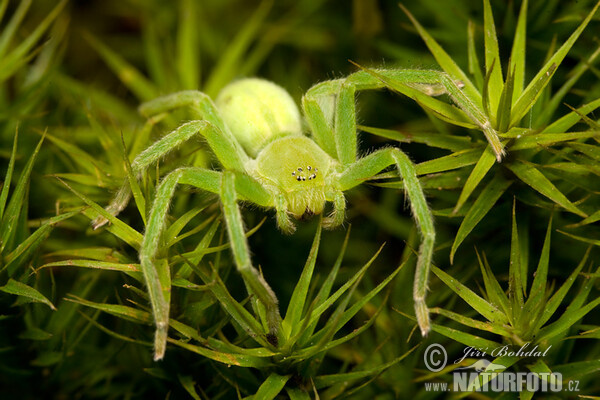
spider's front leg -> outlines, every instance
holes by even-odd
[[[339,183],[341,190],[347,190],[359,185],[391,165],[396,165],[403,182],[406,194],[410,202],[412,213],[422,235],[422,241],[419,249],[413,289],[413,296],[417,321],[423,336],[427,335],[431,328],[428,308],[425,302],[429,272],[432,259],[435,241],[435,232],[432,215],[427,203],[413,164],[407,155],[397,148],[386,148],[370,154],[350,165],[346,169],[340,176]]]
[[[356,86],[358,90],[373,89],[385,87],[405,95],[418,101],[424,96],[436,96],[446,93],[473,123],[481,129],[494,152],[499,163],[505,154],[505,150],[491,121],[481,107],[482,100],[478,93],[467,95],[451,77],[444,72],[433,70],[387,69],[365,69],[349,76],[347,80]]]
[[[372,80],[356,84],[355,80],[350,79],[325,82],[310,89],[302,102],[316,141],[324,148],[329,150],[342,164],[342,170],[336,182],[340,193],[359,185],[391,165],[395,165],[404,181],[404,186],[410,202],[414,217],[422,235],[422,241],[419,252],[413,291],[417,321],[424,337],[431,329],[428,309],[425,302],[428,278],[435,241],[435,232],[432,215],[427,203],[413,164],[403,152],[396,148],[389,148],[377,151],[363,158],[357,160],[357,153],[355,95],[356,90],[369,89],[382,87],[381,81]]]
[[[236,266],[243,278],[249,292],[255,296],[265,308],[269,334],[277,336],[280,319],[277,298],[265,280],[252,265],[241,216],[237,203],[238,196],[265,207],[272,206],[270,194],[264,190],[260,184],[245,175],[228,171],[222,172],[192,167],[177,169],[165,177],[157,189],[140,252],[141,267],[148,289],[156,326],[155,344],[155,360],[162,359],[165,352],[169,321],[170,287],[169,267],[166,262],[157,263],[156,257],[160,244],[160,238],[166,224],[166,215],[177,184],[187,184],[220,195],[230,243]]]

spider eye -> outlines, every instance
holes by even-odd
[[[306,181],[307,180],[311,180],[316,179],[317,175],[318,168],[314,168],[310,165],[306,167],[307,172],[308,171],[312,171],[313,172],[306,176],[303,174],[304,170],[302,167],[298,167],[297,170],[291,171],[291,175],[296,178],[297,181],[302,182]]]

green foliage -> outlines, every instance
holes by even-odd
[[[464,347],[536,346],[547,354],[543,357],[499,356],[492,361],[512,371],[561,372],[565,382],[577,380],[582,399],[599,394],[599,307],[600,185],[598,44],[594,36],[598,26],[598,1],[427,0],[405,3],[354,0],[344,8],[334,1],[112,1],[1,1],[0,6],[0,311],[0,393],[16,399],[58,398],[331,399],[434,398],[423,382],[451,382],[451,370],[474,363],[470,358],[436,373],[424,369],[423,350],[431,343],[443,343],[451,360],[462,357]],[[219,169],[210,147],[194,139],[157,161],[138,166],[134,159],[164,134],[197,117],[190,108],[150,116],[139,104],[182,90],[199,90],[213,97],[233,79],[257,75],[289,89],[297,104],[312,85],[336,78],[369,79],[392,90],[361,94],[357,100],[360,156],[387,147],[399,147],[410,157],[435,219],[436,243],[426,301],[432,313],[432,331],[426,339],[418,334],[411,291],[421,238],[403,196],[404,180],[394,168],[347,192],[347,224],[337,230],[321,232],[319,221],[301,221],[294,236],[282,235],[272,212],[241,205],[252,259],[279,299],[282,329],[277,337],[270,336],[265,310],[236,270],[218,198],[184,185],[175,189],[164,230],[153,251],[159,268],[169,274],[155,277],[169,304],[166,359],[153,362],[153,299],[139,258],[160,181],[182,166]],[[339,150],[326,128],[312,135],[331,155]],[[463,392],[455,397],[516,398],[516,394]],[[116,217],[104,209],[114,197],[129,205]],[[418,82],[397,79],[405,71],[416,72]],[[543,398],[546,394],[521,392],[520,399]],[[102,217],[110,223],[94,230],[91,222]],[[451,82],[439,83],[443,71]]]

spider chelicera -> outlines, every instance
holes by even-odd
[[[268,81],[254,78],[239,80],[225,87],[214,102],[206,94],[196,91],[185,91],[165,96],[143,104],[140,108],[142,114],[149,117],[182,107],[189,107],[196,120],[186,122],[139,154],[132,164],[133,173],[138,174],[184,142],[198,134],[203,136],[221,165],[220,171],[188,166],[174,170],[162,180],[156,191],[140,252],[140,261],[148,287],[156,326],[155,359],[163,358],[165,350],[169,317],[169,303],[163,294],[164,289],[155,284],[159,273],[155,261],[161,233],[164,229],[169,205],[177,185],[187,184],[220,196],[234,261],[250,292],[262,303],[266,312],[271,340],[277,337],[281,320],[275,295],[263,277],[252,264],[238,201],[250,202],[261,207],[275,209],[277,224],[284,233],[292,233],[295,228],[292,217],[298,219],[323,212],[327,202],[332,203],[332,212],[322,220],[325,227],[331,228],[341,225],[344,220],[346,206],[344,192],[361,184],[392,165],[398,169],[416,222],[422,235],[415,275],[413,293],[417,321],[423,336],[430,331],[429,313],[425,301],[428,277],[435,240],[433,219],[413,165],[408,156],[397,147],[386,147],[362,157],[358,157],[355,106],[356,90],[378,89],[388,86],[387,81],[399,81],[429,95],[447,93],[470,118],[485,131],[491,128],[482,113],[465,98],[458,84],[442,72],[405,70],[359,71],[345,78],[323,82],[312,87],[302,99],[304,115],[310,129],[310,137],[303,133],[300,112],[290,95],[282,88]],[[130,192],[126,184],[107,209],[116,215],[127,203]],[[97,220],[95,226],[101,226],[103,221]]]

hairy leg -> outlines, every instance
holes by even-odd
[[[405,191],[409,200],[414,218],[421,232],[422,240],[418,255],[413,291],[417,321],[424,337],[430,330],[429,312],[425,302],[429,272],[432,259],[435,240],[435,232],[432,215],[427,203],[413,164],[405,153],[396,148],[387,148],[375,152],[359,160],[350,166],[340,175],[339,182],[340,190],[347,190],[358,185],[391,165],[396,165],[400,175],[403,179]]]
[[[166,224],[166,217],[171,200],[178,184],[188,184],[213,193],[220,194],[223,205],[224,214],[235,263],[251,293],[255,295],[265,307],[270,334],[277,334],[277,329],[280,318],[277,303],[277,299],[269,286],[251,263],[240,212],[236,202],[240,191],[242,197],[264,206],[273,206],[269,203],[270,195],[258,183],[247,176],[229,171],[224,173],[206,169],[189,167],[173,171],[163,179],[157,189],[140,252],[141,267],[147,286],[156,326],[155,345],[155,361],[163,358],[165,352],[169,321],[170,285],[169,265],[156,259],[156,255],[160,246],[160,238]]]

